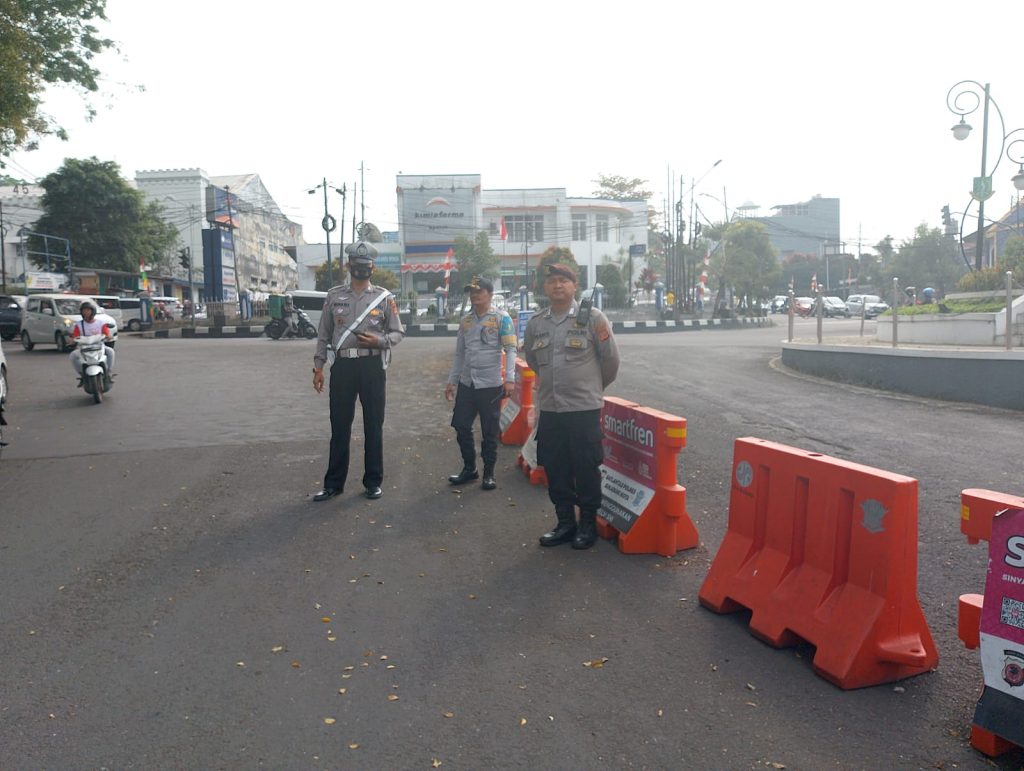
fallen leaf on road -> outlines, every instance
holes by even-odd
[[[663,709],[658,709],[656,714],[657,714],[658,717],[663,717],[664,712]]]
[[[291,666],[294,668],[301,668],[301,663],[297,660],[291,662]]]
[[[448,718],[452,718],[454,717],[454,713],[450,711],[447,711],[442,713],[443,717]]]
[[[349,672],[354,670],[355,667],[353,666],[348,666],[343,668],[343,671]]]
[[[335,642],[337,639],[337,637],[335,636],[329,636],[328,635],[327,640],[331,642]]]
[[[525,718],[520,718],[519,724],[521,725],[519,726],[525,726],[527,723],[527,719]]]
[[[343,695],[347,692],[347,688],[340,688],[338,691],[339,694]]]
[[[395,694],[389,694],[387,698],[388,701],[395,701],[399,700],[399,696]]]
[[[323,722],[328,725],[332,725],[336,723],[336,719],[328,717],[323,719]]]
[[[274,653],[278,653],[283,651],[285,646],[281,645],[276,645],[278,646],[273,646],[271,650],[273,654]]]
[[[361,746],[357,743],[349,743],[347,748],[354,750],[359,748]]]
[[[245,662],[243,661],[238,661],[240,662],[236,662],[236,666],[239,667],[245,667]]]
[[[327,616],[323,616],[320,620],[324,623],[330,623],[331,621],[331,617]]]
[[[433,760],[432,758],[432,767],[434,768],[438,768],[442,765],[442,761],[438,759],[434,758]]]
[[[756,690],[755,686],[750,683],[746,683],[746,688],[752,691],[754,691]]]
[[[602,668],[607,661],[610,660],[606,657],[601,657],[603,658],[595,659],[583,662],[583,667],[594,668]]]

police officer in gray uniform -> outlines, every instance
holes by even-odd
[[[470,294],[471,310],[463,316],[460,322],[455,355],[445,391],[446,399],[455,401],[451,426],[455,428],[464,468],[458,473],[448,477],[449,484],[460,485],[478,478],[473,431],[473,421],[479,414],[481,431],[481,455],[484,467],[481,487],[486,490],[495,490],[494,470],[496,463],[500,421],[501,398],[510,396],[514,389],[516,351],[518,339],[509,313],[492,307],[493,283],[487,278],[475,276],[463,290]],[[503,351],[505,355],[504,370],[501,363]]]
[[[325,501],[343,491],[348,472],[351,432],[357,396],[362,407],[365,441],[363,487],[367,498],[376,499],[382,497],[383,465],[383,424],[385,413],[386,367],[390,359],[391,347],[403,340],[404,332],[394,295],[370,282],[377,251],[372,244],[361,241],[346,247],[350,283],[331,288],[326,296],[321,317],[313,370],[313,387],[319,393],[323,391],[324,379],[323,368],[328,358],[328,347],[334,352],[329,393],[331,430],[330,453],[323,489],[314,496],[313,501]]]
[[[536,404],[540,409],[537,428],[537,460],[547,474],[549,497],[556,509],[557,527],[539,538],[541,546],[552,546],[571,541],[573,549],[589,549],[596,540],[596,519],[602,496],[600,466],[603,460],[602,433],[600,421],[604,389],[614,381],[619,367],[618,349],[608,321],[602,312],[575,300],[577,277],[574,268],[566,264],[554,263],[545,266],[544,288],[551,307],[532,317],[526,326],[524,348],[527,363],[537,374]],[[580,509],[578,526],[575,511],[576,505]]]

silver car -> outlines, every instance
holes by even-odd
[[[853,316],[858,316],[862,314],[867,318],[874,318],[889,309],[888,305],[882,301],[880,297],[876,295],[850,295],[845,302],[849,312]]]

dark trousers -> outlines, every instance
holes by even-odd
[[[476,388],[459,383],[456,396],[451,424],[456,431],[458,443],[465,467],[470,468],[475,467],[476,457],[473,430],[474,419],[479,415],[481,432],[481,457],[485,466],[493,469],[497,459],[497,447],[500,430],[500,411],[503,386]]]
[[[356,358],[339,358],[332,364],[329,390],[331,431],[330,452],[328,468],[324,480],[324,488],[343,490],[347,477],[350,455],[351,428],[354,419],[356,398],[358,397],[363,412],[364,442],[364,473],[362,481],[364,487],[379,487],[383,480],[383,425],[385,414],[386,375],[380,355]]]
[[[603,461],[602,432],[600,424],[600,409],[563,413],[540,411],[537,435],[537,450],[538,462],[544,469],[547,477],[549,497],[558,513],[574,512],[574,507],[579,505],[581,512],[597,512],[602,500],[600,465]]]

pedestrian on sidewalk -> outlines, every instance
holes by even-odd
[[[460,321],[455,355],[445,390],[446,399],[455,401],[451,425],[455,430],[463,462],[463,470],[448,477],[449,484],[458,485],[478,479],[473,424],[479,414],[481,436],[481,457],[483,461],[483,477],[481,485],[484,490],[493,490],[496,486],[494,475],[500,426],[501,399],[513,394],[517,337],[510,315],[492,305],[494,286],[489,279],[477,275],[463,290],[469,293],[471,309]]]
[[[607,318],[586,299],[581,304],[575,300],[577,277],[575,269],[568,264],[554,263],[545,266],[544,291],[551,303],[548,309],[533,316],[526,326],[524,348],[527,363],[537,376],[536,401],[539,412],[537,428],[537,459],[547,475],[549,497],[555,507],[557,522],[555,528],[539,538],[541,546],[552,546],[571,541],[573,549],[589,549],[596,540],[596,519],[602,496],[600,466],[603,460],[602,433],[600,414],[603,404],[603,391],[615,380],[619,365],[619,352]],[[575,518],[579,506],[579,524]]]
[[[365,497],[375,499],[382,497],[383,465],[383,425],[385,414],[386,370],[392,347],[403,340],[404,332],[395,298],[388,290],[370,283],[377,251],[372,244],[361,241],[347,246],[349,283],[332,288],[326,296],[321,317],[313,370],[313,388],[321,394],[324,384],[323,368],[327,361],[329,347],[334,354],[329,391],[331,433],[329,461],[323,489],[312,498],[316,502],[325,501],[343,491],[349,467],[351,432],[357,396],[362,409],[364,432],[364,472],[362,480]]]

